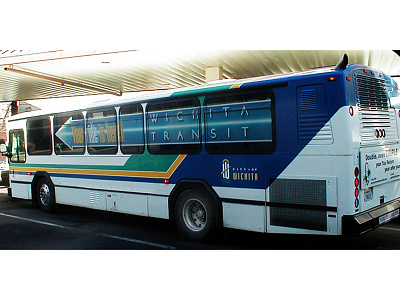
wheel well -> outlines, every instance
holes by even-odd
[[[169,211],[169,216],[170,220],[174,221],[174,209],[176,200],[179,195],[184,191],[188,189],[193,189],[198,190],[206,194],[211,198],[214,205],[216,209],[216,215],[217,219],[216,222],[217,226],[222,226],[222,207],[220,198],[214,190],[208,183],[203,180],[199,179],[182,179],[176,184],[169,197],[168,205]]]

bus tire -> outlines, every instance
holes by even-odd
[[[55,189],[53,183],[48,179],[44,177],[43,177],[38,180],[38,182],[36,188],[36,193],[38,205],[39,205],[40,209],[48,213],[54,213],[55,211],[56,206],[55,195]]]
[[[215,206],[208,194],[198,190],[192,189],[188,189],[181,192],[176,199],[175,208],[175,222],[179,230],[183,235],[186,238],[193,240],[204,240],[212,235],[216,226],[216,211]]]

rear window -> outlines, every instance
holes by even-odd
[[[262,91],[264,92],[234,93],[228,93],[216,96],[207,97],[204,111],[205,121],[205,129],[206,149],[209,153],[220,154],[256,154],[271,153],[275,148],[275,140],[273,98],[274,100],[272,91]]]

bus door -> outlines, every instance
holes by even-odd
[[[24,163],[26,160],[26,151],[25,146],[24,131],[21,129],[14,130],[10,130],[9,135],[9,147],[10,169],[10,185],[12,192],[12,196],[18,198],[22,198],[26,199],[30,192],[30,185],[16,183],[17,177],[18,176],[12,166],[16,163]],[[17,185],[21,185],[21,188],[12,189]]]
[[[11,130],[9,136],[10,146],[9,144],[10,154],[10,163],[16,163],[25,162],[26,158],[25,144],[24,139],[24,133],[22,129],[19,129],[15,130]]]

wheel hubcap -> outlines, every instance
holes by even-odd
[[[204,206],[199,200],[195,199],[189,199],[185,204],[183,208],[183,218],[185,223],[187,227],[194,231],[201,231],[205,226],[207,222],[207,214],[206,210]]]
[[[47,184],[42,184],[39,191],[39,196],[40,202],[44,205],[48,205],[50,202],[50,197],[51,195],[50,190]]]

